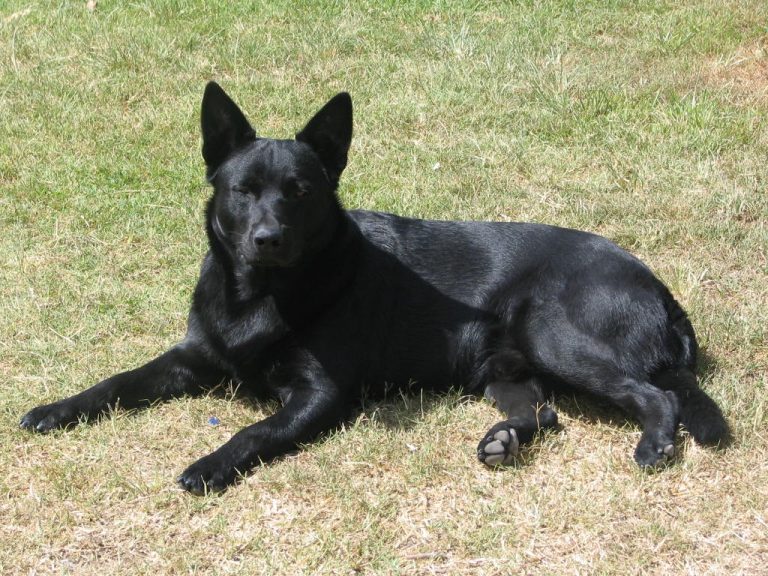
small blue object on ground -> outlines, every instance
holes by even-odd
[[[212,426],[217,426],[220,424],[220,420],[216,417],[215,416],[211,416],[208,420],[208,424]]]

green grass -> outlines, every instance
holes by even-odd
[[[768,561],[767,319],[768,276],[768,6],[758,0],[661,1],[379,2],[247,3],[174,1],[100,2],[93,12],[82,2],[5,2],[0,4],[0,377],[0,440],[0,572],[26,574],[517,574],[756,574]],[[199,98],[208,79],[216,79],[243,106],[260,134],[290,137],[337,90],[349,90],[356,105],[355,139],[340,192],[346,205],[432,218],[540,221],[597,231],[648,261],[689,311],[705,353],[701,382],[723,407],[736,432],[734,444],[723,452],[701,449],[684,436],[681,459],[658,474],[643,474],[630,460],[640,429],[617,412],[579,398],[558,401],[563,427],[525,450],[520,465],[498,474],[475,463],[475,442],[499,417],[490,406],[452,395],[398,398],[367,406],[356,423],[295,455],[255,471],[243,485],[219,497],[194,498],[176,489],[173,480],[184,467],[275,407],[224,397],[177,401],[42,438],[17,430],[19,416],[36,404],[67,396],[110,374],[146,361],[183,336],[187,307],[203,253],[202,212],[207,195],[198,132]],[[205,424],[213,413],[223,421],[216,429]]]

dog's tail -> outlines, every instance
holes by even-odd
[[[730,434],[728,425],[719,406],[699,387],[695,371],[698,348],[693,328],[684,311],[670,295],[667,307],[673,337],[677,345],[677,359],[674,367],[662,370],[653,377],[653,384],[659,388],[674,392],[680,404],[680,421],[699,444],[715,445],[727,442]]]
[[[680,421],[690,433],[697,443],[709,445],[717,445],[726,442],[729,436],[729,428],[720,408],[698,385],[696,376],[689,368],[666,369],[654,376],[653,384],[664,390],[670,390],[674,392],[680,404]]]

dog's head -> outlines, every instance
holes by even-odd
[[[207,168],[207,177],[215,189],[208,211],[208,232],[213,242],[218,242],[238,265],[290,267],[300,261],[303,255],[318,251],[329,241],[337,222],[340,209],[335,193],[341,173],[345,167],[352,134],[352,102],[348,93],[341,93],[332,98],[292,140],[277,140],[258,137],[240,109],[216,83],[210,82],[206,88],[202,102],[201,121],[203,144],[202,152]]]

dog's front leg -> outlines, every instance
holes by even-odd
[[[309,385],[291,390],[285,403],[278,412],[262,421],[243,429],[217,450],[188,467],[178,478],[179,484],[185,489],[196,494],[221,491],[259,463],[268,461],[296,448],[299,444],[310,441],[319,434],[329,430],[341,423],[346,414],[346,403],[340,391],[330,384],[321,386]]]
[[[118,406],[125,408],[133,408],[150,405],[154,401],[195,393],[215,385],[224,377],[224,373],[206,360],[199,345],[184,341],[148,363],[136,369],[121,373],[106,379],[76,395],[53,403],[34,408],[21,419],[20,426],[36,432],[45,432],[77,423],[81,419],[93,418]]]

